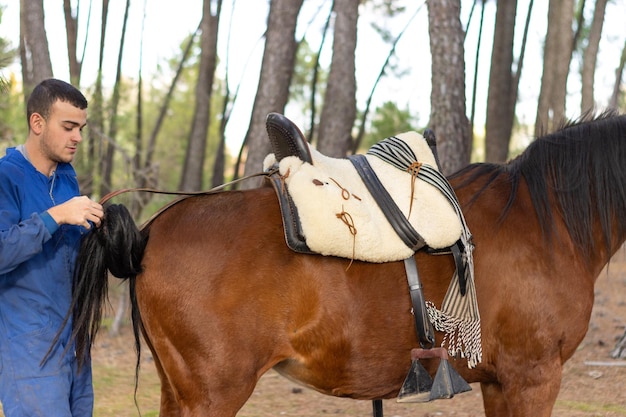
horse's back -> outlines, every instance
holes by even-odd
[[[251,271],[271,270],[275,259],[281,256],[288,257],[289,251],[281,240],[282,224],[274,192],[269,187],[245,191],[231,191],[188,198],[169,208],[150,224],[149,237],[143,260],[144,272],[138,277],[137,288],[139,295],[152,294],[168,302],[169,308],[183,310],[191,305],[209,309],[220,309],[219,304],[227,304],[237,298],[271,296],[281,284],[282,279],[272,279],[272,274],[262,274],[268,278],[261,284]],[[189,301],[196,298],[210,299],[211,303],[206,302],[192,303]]]

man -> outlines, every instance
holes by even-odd
[[[23,145],[7,149],[6,155],[0,159],[0,400],[6,417],[36,416],[91,416],[93,411],[93,394],[90,363],[78,372],[73,348],[67,348],[71,331],[69,324],[63,329],[60,340],[52,349],[48,359],[43,360],[69,309],[75,256],[79,245],[80,236],[93,226],[99,226],[103,213],[101,205],[80,194],[75,171],[70,164],[82,139],[81,132],[87,122],[87,101],[81,92],[69,84],[55,79],[48,79],[36,86],[27,102],[28,137]]]

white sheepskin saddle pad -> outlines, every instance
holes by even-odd
[[[313,252],[369,262],[385,262],[403,260],[413,255],[414,251],[399,238],[349,160],[328,157],[311,148],[313,164],[309,164],[294,156],[284,157],[278,165],[279,171],[296,206],[306,243]],[[453,245],[461,236],[462,224],[452,204],[439,189],[406,171],[401,170],[377,156],[368,154],[364,155],[381,182],[409,222],[431,248],[440,249]],[[437,170],[436,160],[424,138],[418,132],[408,132],[393,137],[403,141],[410,147],[419,162]],[[263,162],[266,170],[277,162],[271,153]]]

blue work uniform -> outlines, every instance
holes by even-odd
[[[93,415],[93,392],[90,360],[78,373],[74,347],[66,348],[70,339],[70,324],[65,327],[59,341],[46,361],[42,362],[69,309],[71,298],[73,269],[81,234],[86,231],[83,227],[71,225],[58,225],[46,211],[52,207],[79,195],[76,173],[70,164],[59,163],[52,176],[48,177],[35,169],[22,152],[14,148],[9,148],[5,157],[0,160],[0,400],[6,417],[47,416],[63,417],[89,416]]]

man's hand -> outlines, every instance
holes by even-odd
[[[102,206],[98,203],[85,196],[80,196],[73,198],[66,202],[53,207],[48,210],[49,215],[60,225],[62,224],[81,225],[90,230],[92,222],[96,227],[101,224],[101,220],[104,214]]]

